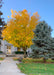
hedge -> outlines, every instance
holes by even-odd
[[[15,51],[15,54],[24,54],[24,52],[22,51]]]
[[[0,51],[0,54],[4,52]]]

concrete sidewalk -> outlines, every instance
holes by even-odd
[[[14,60],[10,57],[6,57],[8,58],[5,58],[5,60],[1,61],[0,68],[0,75],[26,75],[22,73],[21,73],[16,64],[16,61],[12,61]]]

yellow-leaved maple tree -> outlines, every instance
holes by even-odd
[[[37,12],[35,13],[31,16],[30,15],[26,9],[23,10],[18,12],[14,10],[11,10],[12,16],[11,14],[11,19],[9,19],[9,21],[7,23],[6,28],[2,31],[2,35],[3,39],[8,41],[10,43],[17,47],[22,48],[23,48],[24,52],[24,56],[26,53],[26,49],[31,46],[29,45],[32,45],[32,39],[34,35],[33,30],[33,28],[34,30],[39,21],[39,17],[40,18]]]

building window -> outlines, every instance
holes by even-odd
[[[7,46],[7,49],[11,49],[11,46]]]

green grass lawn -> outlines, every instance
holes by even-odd
[[[0,60],[4,60],[5,59],[0,57]]]
[[[19,63],[21,64],[17,64],[17,65],[21,71],[22,72],[28,75],[54,75],[54,64],[50,64],[40,63]]]

